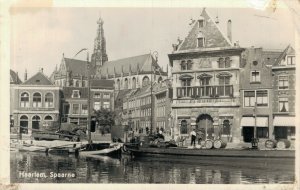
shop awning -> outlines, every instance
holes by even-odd
[[[242,117],[241,124],[241,126],[255,126],[255,118],[253,117]],[[256,117],[256,126],[259,127],[268,127],[268,117]]]
[[[295,117],[287,116],[275,116],[273,123],[274,126],[287,127],[295,126]]]

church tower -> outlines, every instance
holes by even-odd
[[[92,66],[95,67],[96,75],[99,76],[101,67],[107,60],[108,62],[108,57],[106,53],[106,41],[104,36],[104,32],[103,25],[104,23],[101,16],[97,22],[98,26],[97,33],[94,43],[94,51],[92,55]]]

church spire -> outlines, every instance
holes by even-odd
[[[96,67],[101,67],[107,60],[108,62],[108,57],[106,53],[106,41],[104,36],[104,32],[103,25],[104,23],[101,17],[100,17],[97,22],[98,26],[97,33],[96,37],[94,41],[94,51],[92,55],[92,64]],[[98,72],[97,74],[99,74]]]

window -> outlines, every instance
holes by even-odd
[[[181,122],[180,133],[183,134],[187,134],[187,121],[186,120],[182,120]]]
[[[75,85],[77,87],[79,87],[79,82],[80,81],[76,80]]]
[[[19,106],[24,107],[29,107],[29,94],[26,92],[25,92],[21,94],[21,105]]]
[[[192,70],[192,62],[193,61],[189,60],[187,62],[187,70]]]
[[[40,121],[41,120],[39,116],[37,115],[36,115],[32,117],[32,129],[39,129]]]
[[[205,78],[200,78],[200,87],[201,85],[200,92],[201,96],[210,96],[212,93],[212,87],[207,85],[211,84],[210,83],[210,77],[203,77]]]
[[[198,22],[199,28],[205,27],[204,26],[204,20],[198,20]]]
[[[279,89],[288,89],[289,87],[288,76],[279,76],[278,81],[279,85]]]
[[[197,43],[198,47],[204,47],[205,39],[202,37],[198,38],[197,39]]]
[[[73,90],[72,97],[73,98],[80,98],[80,95],[79,90]]]
[[[73,111],[72,109],[73,112],[71,113],[76,114],[80,114],[80,111],[79,104],[73,104]]]
[[[82,81],[82,87],[87,87],[87,85],[86,81]]]
[[[137,78],[133,77],[132,82],[132,89],[135,89],[136,87],[136,79]]]
[[[104,93],[103,98],[106,99],[110,99],[110,94],[108,93]]]
[[[116,86],[116,90],[120,90],[120,81],[121,80],[117,79]]]
[[[124,83],[124,89],[128,89],[128,80],[129,79],[125,78]]]
[[[105,109],[109,109],[110,107],[110,102],[103,102],[103,108]]]
[[[145,76],[142,80],[142,86],[146,86],[147,85],[151,82],[148,81],[150,81],[148,76]]]
[[[88,114],[88,105],[84,104],[82,105],[82,109],[81,113],[84,114]]]
[[[225,135],[230,135],[230,124],[229,120],[224,120],[223,123],[223,132],[221,132]]]
[[[48,108],[53,107],[53,94],[51,93],[47,93],[45,96],[45,107]]]
[[[191,80],[189,79],[184,79],[186,80],[182,80],[182,85],[184,88],[183,87],[183,91],[182,95],[186,97],[191,95],[191,91],[190,93],[191,89],[190,87],[191,85]]]
[[[181,64],[181,70],[186,70],[187,68],[186,62],[184,61],[182,61]]]
[[[68,104],[64,104],[63,108],[63,112],[65,115],[69,114],[70,105]]]
[[[244,91],[244,107],[254,107],[255,105],[255,91]]]
[[[101,98],[101,94],[99,92],[95,92],[94,94],[94,98]]]
[[[255,105],[256,102],[257,104],[257,106],[260,107],[268,106],[268,91],[266,90],[259,90],[255,91],[244,91],[244,107],[254,107]]]
[[[220,85],[218,93],[221,96],[228,96],[232,95],[232,91],[231,93],[232,90],[230,85],[229,87],[230,81],[230,76],[219,76],[219,85]]]
[[[36,92],[36,93],[33,94],[33,107],[41,107],[42,105],[42,103],[41,94]]]
[[[260,82],[260,72],[258,71],[251,71],[251,82]]]
[[[94,109],[96,110],[100,110],[101,106],[101,102],[94,102]]]
[[[268,106],[268,91],[266,90],[259,90],[261,91],[256,91],[257,102],[257,106],[261,107],[264,106]]]
[[[257,138],[268,138],[268,127],[257,127]]]
[[[288,98],[279,98],[279,112],[289,112]]]
[[[223,58],[219,58],[218,62],[219,64],[219,68],[230,68],[231,66],[231,62],[230,57],[226,57],[225,59]]]
[[[287,65],[295,65],[295,56],[288,56],[287,59]]]
[[[52,116],[48,115],[43,119],[46,121],[52,121],[53,120]]]
[[[22,115],[20,118],[20,124],[21,130],[20,128],[20,133],[27,134],[28,134],[28,117],[26,115]]]

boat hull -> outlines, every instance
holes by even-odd
[[[260,158],[290,158],[294,159],[295,157],[295,151],[293,150],[265,150],[245,149],[241,150],[233,149],[198,149],[176,148],[161,148],[145,147],[141,147],[135,148],[127,147],[128,151],[135,156],[140,156],[163,155],[186,156],[192,156],[215,157],[237,157]]]

